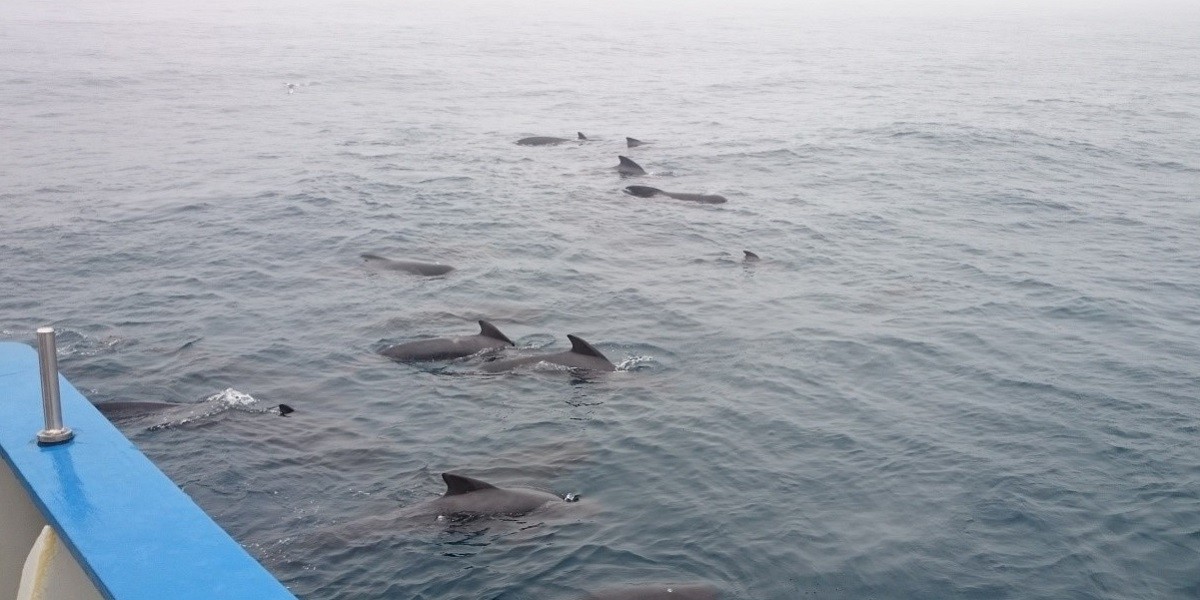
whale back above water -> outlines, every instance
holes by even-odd
[[[112,401],[99,403],[94,405],[106,418],[113,422],[135,419],[167,411],[189,409],[194,409],[195,406],[187,404],[146,401]]]
[[[632,185],[634,186],[627,186],[623,191],[628,194],[639,197],[648,198],[664,193],[660,189],[648,186]]]
[[[485,350],[516,345],[492,324],[484,320],[479,320],[480,333],[474,335],[452,338],[435,338],[393,345],[380,350],[380,354],[401,362],[411,362],[445,360],[469,356]]]
[[[137,420],[153,416],[157,417],[170,416],[182,417],[190,415],[194,417],[198,410],[201,414],[212,411],[212,405],[161,402],[151,401],[110,401],[94,404],[95,408],[111,422],[116,423]],[[280,404],[266,409],[254,409],[253,412],[261,412],[272,413],[284,416],[295,412],[293,408],[285,404]]]
[[[712,194],[683,193],[669,192],[663,192],[663,194],[673,199],[689,201],[710,204],[717,204],[726,203],[727,199],[723,196]]]
[[[660,195],[675,199],[710,204],[718,204],[728,202],[725,197],[718,195],[712,195],[689,193],[683,193],[669,192],[656,188],[648,186],[627,186],[623,191],[628,194],[639,197],[648,198]]]
[[[647,584],[636,586],[610,589],[591,593],[585,596],[580,600],[717,600],[718,592],[715,587],[705,584]]]
[[[616,367],[596,348],[581,338],[568,334],[568,338],[572,344],[572,348],[565,352],[494,361],[483,365],[483,370],[487,372],[499,372],[513,369],[521,366],[540,363],[549,363],[576,369],[592,371],[615,371]]]
[[[755,253],[748,250],[743,250],[744,254],[744,262],[755,262],[760,261],[760,257]]]
[[[369,264],[381,269],[404,272],[427,276],[441,275],[453,271],[454,267],[441,264],[388,259],[374,254],[365,253],[360,256]]]
[[[450,473],[443,473],[442,478],[447,487],[443,496],[417,507],[416,513],[425,515],[477,517],[482,516],[520,516],[531,512],[551,502],[563,502],[563,498],[548,492],[526,488],[501,488],[489,483],[466,476]]]
[[[627,147],[632,148],[640,146],[646,143],[631,137],[626,137]]]
[[[547,136],[535,136],[520,139],[515,144],[529,146],[539,146],[556,145],[572,141],[571,139]],[[577,141],[588,141],[588,138],[581,132],[577,132]]]

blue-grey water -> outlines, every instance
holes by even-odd
[[[615,583],[708,581],[729,599],[854,598],[1198,598],[1200,588],[1200,22],[1195,12],[1164,6],[954,10],[611,2],[437,3],[394,2],[164,3],[7,1],[0,9],[0,333],[27,342],[40,324],[60,329],[61,369],[92,401],[140,400],[185,403],[186,417],[122,423],[126,435],[302,599],[564,599]],[[567,332],[593,342],[621,369],[588,379],[540,368],[497,376],[477,374],[479,359],[412,366],[377,356],[381,344],[475,332],[478,318],[491,320],[528,352],[565,350]],[[363,532],[354,523],[440,495],[443,470],[584,497],[563,514]],[[368,269],[362,253],[451,263],[458,270],[434,279]],[[727,196],[723,206],[630,197],[619,190],[630,183]],[[551,147],[517,147],[517,138],[582,131],[595,141]],[[622,181],[613,169],[625,153],[651,174]],[[282,401],[298,410],[285,419],[257,411]],[[627,150],[624,135],[652,143]],[[764,260],[744,265],[742,249]]]

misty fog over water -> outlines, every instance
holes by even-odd
[[[641,582],[706,582],[730,599],[857,598],[1194,598],[1200,595],[1200,207],[1200,9],[1187,2],[1006,3],[334,2],[19,2],[0,4],[0,332],[6,340],[32,341],[36,326],[59,328],[61,371],[92,400],[195,404],[198,418],[121,423],[135,444],[300,598],[569,599],[591,590]],[[568,333],[588,340],[619,368],[588,378],[543,366],[485,375],[484,358],[402,365],[377,354],[386,344],[475,333],[485,318],[516,342],[512,357],[569,350]],[[362,525],[442,494],[445,471],[583,498],[567,510],[458,523]],[[433,278],[370,268],[360,254],[451,264],[456,270]],[[628,184],[728,198],[724,205],[625,195]],[[236,393],[297,408],[287,419],[221,403]],[[624,179],[614,169],[623,154],[648,173]],[[558,146],[517,146],[531,135],[570,138]]]

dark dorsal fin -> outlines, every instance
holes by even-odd
[[[626,137],[627,147],[636,147],[641,145],[645,142],[630,137]]]
[[[589,139],[581,132],[577,132],[578,139],[585,141]]]
[[[638,164],[627,157],[623,156],[618,156],[619,160],[619,166],[623,166],[633,168],[640,170],[644,170]]]
[[[464,476],[447,473],[443,473],[442,477],[447,486],[447,490],[443,496],[458,495],[488,489],[496,489],[495,486],[479,480]]]
[[[574,335],[568,334],[567,336],[572,344],[571,352],[584,355],[597,357],[609,361],[603,354],[590,344],[584,340]]]
[[[480,335],[498,340],[514,346],[516,345],[492,324],[484,320],[479,320],[479,324],[481,328]]]
[[[755,261],[761,258],[755,253],[744,249],[744,260],[751,261]]]

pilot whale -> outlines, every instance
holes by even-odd
[[[428,276],[442,275],[454,270],[454,267],[440,264],[388,259],[374,254],[365,253],[360,256],[368,263],[379,268]]]
[[[545,490],[523,487],[501,487],[485,481],[453,473],[441,473],[446,489],[443,495],[390,511],[377,512],[331,527],[319,528],[303,535],[315,544],[325,548],[332,544],[343,544],[350,540],[357,544],[367,540],[383,541],[392,539],[396,529],[431,526],[457,526],[483,519],[495,519],[499,521],[522,522],[526,519],[550,520],[587,514],[597,509],[589,503],[582,503],[578,494],[558,495]],[[486,528],[501,524],[488,522]]]
[[[580,600],[715,600],[719,597],[716,588],[705,584],[649,584],[622,588],[617,588],[595,592],[586,595]]]
[[[747,250],[743,250],[744,254],[744,262],[757,262],[761,260],[759,256],[755,253],[751,251]]]
[[[110,421],[115,422],[134,419],[155,414],[164,411],[187,409],[194,408],[190,405],[179,403],[156,402],[150,401],[141,402],[137,401],[114,401],[100,403],[93,405]]]
[[[579,497],[570,495],[565,499],[549,492],[527,488],[501,488],[480,480],[452,473],[442,473],[442,478],[448,488],[442,497],[415,506],[403,511],[407,517],[429,516],[463,518],[494,516],[522,516],[551,503],[573,502]]]
[[[627,186],[623,191],[628,194],[639,197],[648,198],[660,195],[675,199],[682,200],[713,204],[727,203],[727,199],[719,195],[710,195],[690,193],[677,193],[664,191],[657,188],[646,186]]]
[[[488,321],[479,320],[480,332],[475,335],[451,338],[434,338],[393,345],[384,348],[378,353],[398,361],[428,361],[445,360],[472,355],[484,350],[516,345]]]
[[[572,347],[569,351],[504,360],[498,360],[483,364],[482,369],[486,372],[501,372],[525,365],[536,364],[542,362],[564,366],[576,369],[594,371],[615,371],[616,367],[599,351],[590,344],[577,336],[567,334],[568,339],[572,342]]]
[[[646,142],[641,141],[631,137],[626,137],[627,147],[632,148],[640,146],[646,144]]]
[[[646,171],[639,165],[627,157],[623,156],[618,156],[619,160],[619,164],[616,168],[619,173],[624,176],[632,176],[645,175]]]
[[[516,145],[537,146],[556,145],[572,141],[571,139],[543,136],[529,137],[517,140]],[[577,141],[588,141],[588,138],[581,132],[577,132]]]
[[[200,405],[193,404],[147,401],[109,401],[95,404],[96,409],[111,422],[115,423],[175,412],[186,413],[200,409]],[[285,416],[295,412],[293,408],[285,404],[280,404],[260,411],[266,413],[274,413]]]

